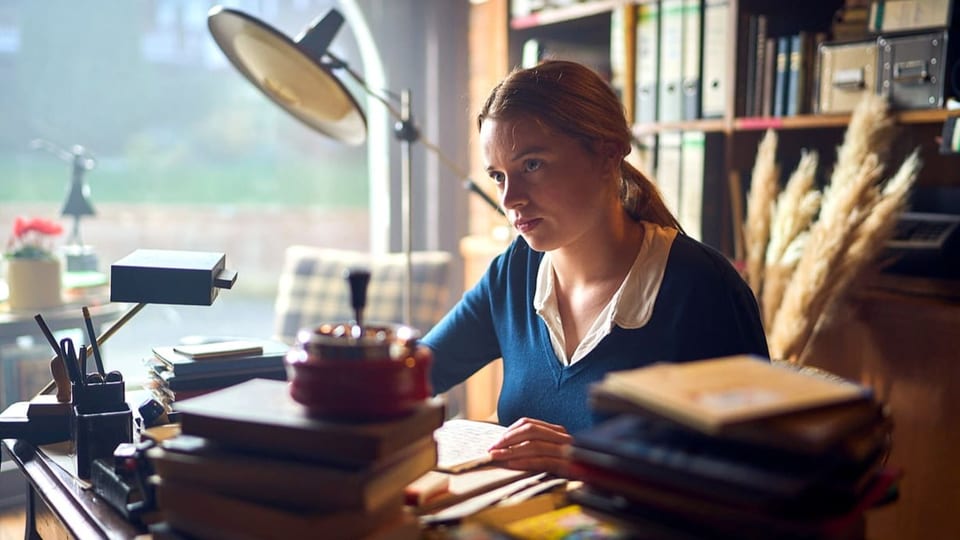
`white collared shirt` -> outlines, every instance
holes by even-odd
[[[534,304],[537,313],[546,324],[556,356],[563,365],[572,365],[586,356],[610,333],[614,325],[627,329],[641,328],[649,322],[663,278],[672,243],[677,233],[677,229],[664,227],[644,221],[644,238],[638,254],[630,270],[618,289],[597,317],[571,357],[567,359],[563,330],[555,293],[555,278],[550,252],[545,253],[539,266]]]

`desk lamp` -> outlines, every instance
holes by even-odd
[[[96,214],[90,199],[90,189],[84,178],[85,173],[94,169],[96,165],[96,160],[84,146],[74,145],[70,151],[64,150],[53,143],[42,139],[36,139],[31,142],[31,147],[37,149],[44,149],[72,165],[71,182],[69,186],[66,199],[61,210],[61,216],[69,216],[73,218],[73,225],[65,246],[66,266],[68,272],[91,271],[97,271],[97,258],[91,247],[84,244],[80,235],[80,219],[85,216],[92,216]]]
[[[411,143],[419,141],[461,178],[465,179],[465,186],[500,212],[498,204],[494,201],[439,151],[438,147],[422,138],[412,119],[410,91],[405,89],[399,96],[399,108],[395,103],[398,97],[391,93],[382,95],[372,90],[358,73],[327,49],[345,20],[338,11],[331,9],[327,14],[311,23],[294,41],[269,25],[239,10],[216,6],[208,12],[208,26],[215,41],[238,71],[275,103],[312,129],[347,144],[358,145],[365,141],[367,129],[365,117],[358,103],[332,71],[341,69],[368,94],[384,105],[395,120],[394,135],[401,143],[401,212],[403,220],[402,243],[406,261],[404,285],[404,324],[411,325],[411,229]]]
[[[220,289],[231,289],[237,278],[237,271],[225,269],[225,254],[212,252],[153,250],[139,249],[111,265],[111,301],[134,303],[126,313],[86,346],[84,356],[99,357],[98,348],[149,303],[184,305],[212,305]],[[66,440],[70,437],[69,415],[71,410],[70,393],[63,392],[63,386],[71,384],[56,373],[59,360],[63,355],[38,314],[38,320],[56,354],[50,361],[56,378],[48,384],[29,402],[15,403],[0,414],[0,439],[13,438],[41,444]],[[47,395],[56,388],[58,395]]]

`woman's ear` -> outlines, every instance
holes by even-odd
[[[603,158],[603,162],[608,166],[613,168],[614,170],[619,171],[621,163],[625,156],[624,150],[619,143],[612,141],[601,141],[599,144],[598,153]]]

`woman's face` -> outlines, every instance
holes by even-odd
[[[597,230],[611,209],[611,203],[618,195],[610,190],[617,184],[608,180],[614,160],[597,152],[589,152],[579,140],[550,129],[528,115],[510,119],[488,119],[483,122],[480,133],[488,174],[497,186],[501,203],[510,222],[534,250],[549,251],[597,240],[588,233]]]

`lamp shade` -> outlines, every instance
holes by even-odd
[[[278,105],[312,129],[344,143],[358,145],[364,142],[366,137],[366,120],[361,108],[348,90],[322,61],[326,49],[343,20],[341,15],[333,10],[313,24],[294,41],[269,25],[241,11],[215,6],[208,14],[208,26],[215,41],[235,67],[252,83]]]

